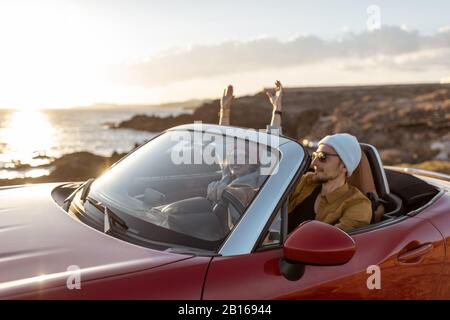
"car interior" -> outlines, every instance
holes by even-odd
[[[372,201],[372,225],[391,220],[405,215],[421,207],[431,200],[439,192],[437,188],[414,176],[384,168],[377,150],[371,145],[361,143],[362,157],[360,163],[350,178],[349,183],[357,188]],[[173,176],[139,177],[134,178],[132,183],[128,190],[128,194],[143,202],[144,206],[150,207],[169,203],[196,196],[204,196],[209,182],[221,179],[221,171],[218,165],[212,166],[208,165],[197,168],[195,173],[190,172],[191,168],[186,167],[186,172],[178,172]],[[280,238],[280,229],[281,217],[279,213],[272,223],[269,233],[273,235],[266,238],[265,244],[277,242]]]
[[[128,203],[132,203],[139,211],[139,217],[145,220],[191,236],[206,240],[222,238],[229,233],[242,215],[248,205],[247,200],[251,201],[268,176],[261,174],[258,179],[246,182],[245,176],[255,172],[252,166],[241,164],[234,165],[234,170],[245,169],[236,176],[232,176],[230,167],[223,167],[217,162],[209,163],[204,161],[200,163],[184,164],[175,165],[171,159],[172,149],[154,154],[153,165],[146,166],[147,171],[143,170],[137,171],[127,177],[127,183],[120,186],[121,190],[116,193],[125,193]],[[220,200],[206,200],[208,187],[211,182],[227,181],[228,177],[230,183],[235,179],[234,184],[224,191]],[[211,145],[207,143],[200,145],[184,147],[192,153],[195,147],[205,149]],[[257,183],[250,186],[245,183]],[[243,198],[238,196],[244,194]],[[250,188],[252,192],[247,192]]]

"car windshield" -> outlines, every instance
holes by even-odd
[[[239,221],[267,178],[274,171],[273,159],[278,157],[278,153],[264,145],[247,140],[223,136],[219,134],[202,134],[200,139],[193,131],[169,131],[157,137],[138,149],[114,166],[95,181],[90,188],[89,197],[100,203],[122,218],[130,228],[129,233],[147,241],[166,244],[170,247],[176,245],[212,251],[216,251],[232,229]],[[84,206],[88,207],[89,201]]]

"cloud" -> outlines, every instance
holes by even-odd
[[[346,61],[343,67],[354,71],[370,66],[375,67],[379,65],[386,66],[405,71],[419,71],[430,66],[443,66],[447,69],[450,65],[450,28],[441,28],[439,32],[430,36],[421,35],[416,31],[410,31],[400,27],[392,26],[357,34],[346,31],[342,38],[331,41],[326,41],[314,36],[301,36],[287,42],[272,38],[259,38],[249,41],[230,41],[215,45],[195,45],[188,49],[168,51],[161,55],[144,62],[116,66],[112,74],[112,78],[131,85],[150,87],[166,85],[171,83],[238,73],[285,67],[320,64],[332,60],[339,60]]]
[[[345,63],[342,63],[341,68],[346,70],[361,71],[365,68],[381,68],[379,67],[389,68],[392,72],[396,71],[407,72],[426,72],[433,68],[450,69],[450,48],[437,48],[435,49],[425,49],[416,51],[393,55],[379,54],[365,58],[345,60]]]
[[[449,32],[450,30],[450,26],[446,26],[439,28],[439,30],[437,31],[442,32],[446,33],[444,32]]]

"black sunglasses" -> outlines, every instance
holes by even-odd
[[[312,158],[314,159],[318,158],[320,162],[326,162],[327,157],[330,156],[339,156],[338,154],[334,154],[328,153],[321,151],[317,152],[313,152],[312,154]]]

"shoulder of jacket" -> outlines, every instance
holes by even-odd
[[[366,203],[370,205],[371,205],[371,201],[357,188],[353,186],[349,185],[350,195],[347,200],[347,203],[350,204]]]

